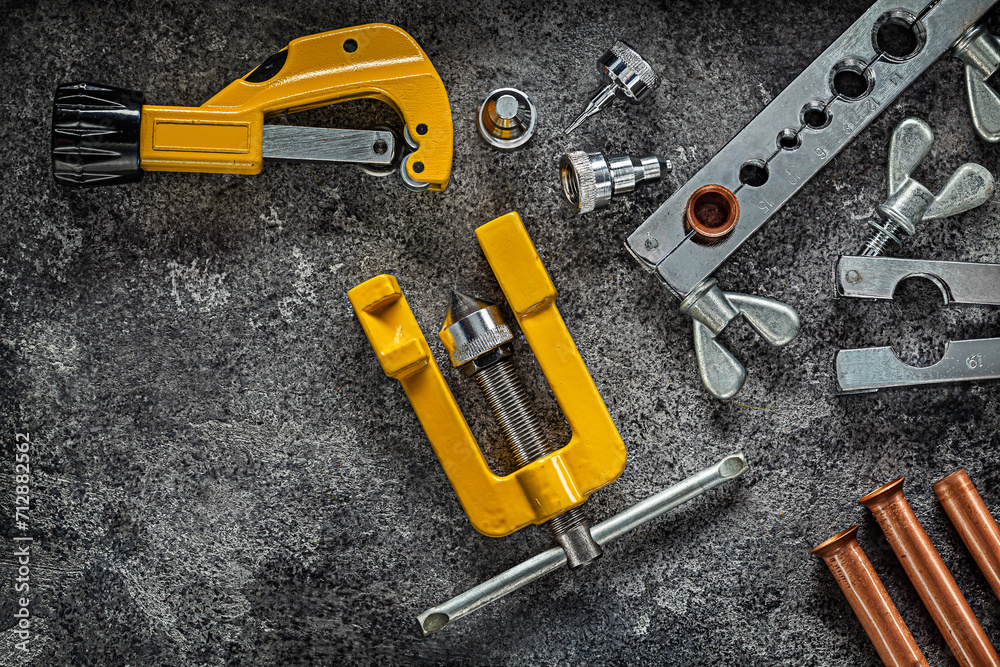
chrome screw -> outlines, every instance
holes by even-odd
[[[449,311],[439,334],[453,365],[461,369],[464,375],[474,377],[485,397],[519,468],[554,451],[541,428],[511,360],[513,335],[497,306],[458,292],[453,292]],[[579,505],[550,519],[547,524],[552,537],[564,549],[570,569],[581,567],[600,557],[602,549],[592,537],[589,523]]]
[[[622,41],[619,41],[597,61],[598,68],[607,85],[590,101],[585,109],[564,132],[568,135],[586,120],[597,113],[606,106],[617,96],[635,104],[644,101],[659,84],[659,78],[648,63],[644,60],[640,54]]]

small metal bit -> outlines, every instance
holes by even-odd
[[[994,189],[994,179],[986,167],[968,162],[960,166],[936,196],[910,176],[929,152],[935,137],[929,125],[921,119],[910,117],[900,122],[894,129],[890,139],[888,159],[888,199],[876,209],[879,219],[868,223],[875,232],[861,251],[860,256],[875,257],[885,255],[893,246],[900,247],[906,238],[914,234],[917,226],[923,221],[948,217],[976,208],[990,199]]]
[[[659,84],[659,79],[652,68],[640,54],[622,41],[618,41],[597,62],[599,71],[608,84],[589,102],[581,115],[564,131],[567,135],[580,126],[584,121],[597,113],[617,96],[634,104],[644,101]]]
[[[640,184],[659,180],[664,173],[672,171],[672,164],[655,156],[633,157],[626,155],[616,155],[606,156],[600,152],[574,151],[563,155],[560,161],[560,173],[562,190],[566,203],[580,215],[607,207],[614,196],[631,192]]]
[[[487,401],[519,468],[555,450],[548,441],[527,398],[526,393],[509,358],[513,352],[511,331],[497,306],[453,290],[450,309],[439,334],[453,365],[460,368],[465,375],[475,377]],[[577,506],[548,520],[547,525],[553,538],[564,550],[571,569],[584,566],[601,556],[602,551],[591,535],[590,526],[581,508]]]
[[[713,488],[738,477],[750,469],[741,452],[724,457],[713,465],[678,483],[671,486],[594,526],[591,532],[597,544],[603,546]],[[417,617],[423,635],[427,636],[466,615],[566,565],[566,553],[560,548],[551,548],[488,580],[438,606],[426,610]]]

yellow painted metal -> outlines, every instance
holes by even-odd
[[[388,103],[400,114],[412,138],[420,144],[408,160],[407,171],[412,180],[429,183],[432,190],[444,190],[450,177],[453,149],[452,117],[445,87],[426,54],[411,36],[398,27],[385,24],[370,24],[302,37],[287,44],[284,64],[274,76],[257,84],[241,77],[199,107],[143,106],[140,127],[140,165],[143,170],[257,174],[262,170],[263,121],[272,116],[306,110],[360,98],[373,98]],[[423,164],[420,172],[413,170],[416,163]]]
[[[492,472],[439,368],[394,276],[379,275],[348,291],[349,298],[385,373],[401,383],[436,454],[473,526],[487,536],[501,537],[530,524],[539,524],[586,501],[590,494],[614,481],[624,469],[627,450],[557,309],[555,289],[517,213],[507,214],[477,229],[476,234],[572,432],[568,445],[503,477]]]

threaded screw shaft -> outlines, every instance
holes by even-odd
[[[577,506],[549,520],[546,524],[554,538],[557,538],[567,534],[573,530],[584,526],[589,531],[590,525],[588,519],[580,506]]]
[[[506,358],[477,372],[475,378],[488,402],[492,413],[499,426],[519,468],[554,451],[541,428],[521,382],[510,360]],[[562,546],[566,552],[570,568],[574,569],[590,562],[601,555],[602,549],[591,536],[589,522],[581,507],[577,506],[549,520],[546,524],[554,540]]]
[[[495,364],[476,373],[475,377],[512,452],[519,468],[553,451],[549,444],[525,395],[525,391],[515,370],[509,359],[503,359]]]
[[[876,257],[885,255],[891,243],[898,247],[902,247],[902,240],[899,234],[901,227],[897,222],[887,219],[882,219],[880,224],[873,221],[869,221],[869,225],[874,231],[874,233],[861,251],[861,256],[868,257]]]
[[[497,306],[453,290],[449,312],[439,334],[453,364],[474,377],[487,400],[519,469],[555,451],[545,436],[515,369],[510,360],[512,335]],[[570,569],[585,565],[599,557],[603,551],[591,535],[589,523],[578,505],[547,521],[552,538],[564,549]]]

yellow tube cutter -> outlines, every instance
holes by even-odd
[[[443,190],[449,181],[453,151],[453,125],[447,93],[430,60],[413,38],[400,28],[385,24],[370,24],[297,38],[242,78],[236,80],[199,107],[145,105],[143,93],[90,83],[63,84],[57,89],[53,115],[52,153],[55,180],[69,186],[92,186],[137,181],[144,171],[170,171],[259,174],[265,158],[304,161],[357,163],[384,172],[398,165],[403,183],[414,190]],[[268,118],[362,98],[373,98],[391,105],[404,121],[402,142],[391,130],[352,130],[264,124]]]
[[[386,375],[399,379],[435,452],[473,526],[486,536],[501,537],[512,533],[529,524],[542,524],[584,503],[591,494],[615,480],[625,468],[626,448],[557,308],[555,288],[517,213],[509,213],[478,228],[475,233],[520,327],[573,433],[568,444],[524,465],[509,475],[499,476],[491,470],[440,369],[395,277],[386,274],[377,276],[348,291],[349,299]]]

